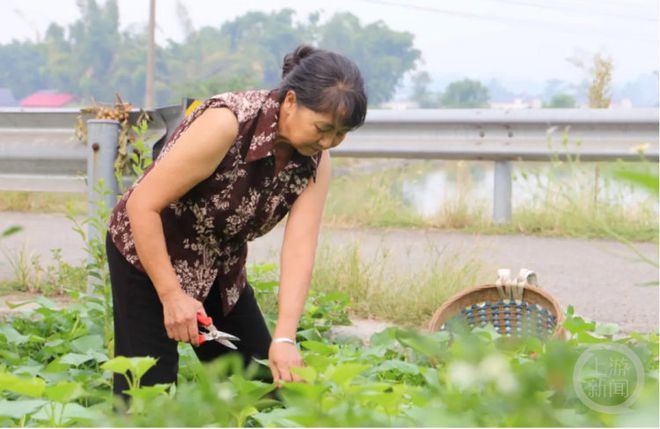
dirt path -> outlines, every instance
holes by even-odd
[[[320,243],[332,246],[359,245],[361,253],[367,260],[386,251],[395,263],[388,264],[387,269],[410,271],[440,263],[446,257],[476,258],[484,262],[486,274],[478,283],[492,282],[497,268],[506,267],[516,271],[523,267],[535,270],[543,287],[557,298],[563,306],[573,304],[577,313],[600,322],[613,322],[619,324],[623,332],[638,331],[656,331],[659,326],[659,290],[657,286],[639,286],[647,282],[658,281],[658,270],[642,261],[626,246],[615,241],[501,235],[497,236],[409,229],[323,229]],[[24,231],[0,241],[0,249],[14,256],[23,245],[28,250],[42,255],[42,265],[50,263],[50,249],[61,248],[63,260],[77,263],[85,258],[80,237],[72,230],[69,222],[63,215],[0,212],[0,230],[18,223]],[[276,262],[284,228],[279,227],[250,245],[249,263]],[[658,261],[658,246],[651,243],[636,243],[635,248],[649,259]],[[13,273],[5,255],[0,252],[0,279],[12,279]],[[375,331],[382,326],[364,323]]]

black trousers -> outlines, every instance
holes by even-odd
[[[148,356],[158,358],[158,363],[146,373],[141,380],[141,386],[148,386],[160,383],[172,383],[177,381],[179,358],[176,341],[169,338],[164,325],[163,308],[155,288],[147,275],[134,267],[119,252],[108,235],[106,241],[106,248],[112,286],[115,344],[115,356],[137,357]],[[253,357],[267,360],[271,337],[252,288],[248,283],[231,313],[224,317],[222,312],[219,285],[216,280],[203,304],[206,312],[213,320],[215,326],[240,338],[235,344],[243,358],[246,368]],[[214,341],[193,348],[201,362],[207,362],[234,351]],[[129,388],[123,375],[115,374],[113,381],[113,393],[125,397],[121,392]],[[268,375],[260,377],[263,381],[272,382],[272,376]]]

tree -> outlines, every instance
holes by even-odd
[[[430,75],[425,70],[412,76],[413,89],[413,93],[411,97],[411,100],[417,103],[422,108],[431,108],[438,107],[438,96],[430,91],[429,86],[432,81]]]
[[[182,42],[168,41],[167,46],[157,46],[156,65],[156,104],[178,103],[183,96],[208,97],[218,92],[255,88],[275,88],[280,82],[283,57],[304,41],[313,43],[320,47],[336,50],[354,59],[363,72],[372,104],[388,100],[393,94],[397,84],[403,75],[412,69],[421,53],[413,47],[413,34],[393,31],[380,21],[364,26],[350,13],[336,14],[326,23],[320,23],[320,13],[309,14],[307,22],[294,22],[295,11],[288,9],[268,13],[250,12],[220,26],[195,29],[180,2],[179,11],[186,36]],[[14,42],[0,46],[0,86],[8,86],[17,96],[22,97],[40,89],[51,88],[75,93],[84,103],[92,100],[111,101],[117,91],[126,100],[139,105],[143,100],[146,72],[146,27],[120,33],[117,0],[107,0],[100,6],[98,0],[78,0],[81,17],[66,28],[51,24],[42,42]]]
[[[543,106],[545,108],[572,108],[576,107],[576,102],[575,98],[570,95],[561,93],[559,94],[555,94],[548,103],[544,103]]]
[[[506,88],[499,82],[493,78],[488,82],[487,86],[491,101],[500,102],[508,102],[514,98],[514,93],[510,91]]]
[[[94,0],[78,0],[78,6],[81,12],[81,18],[75,22],[69,27],[73,72],[78,78],[78,85],[79,95],[83,98],[93,97],[97,99],[112,100],[117,89],[109,86],[111,69],[117,52],[120,46],[119,19],[117,0],[107,0],[101,8]]]
[[[329,21],[319,27],[319,47],[339,52],[354,60],[362,72],[367,88],[370,104],[379,104],[392,98],[397,84],[406,72],[414,69],[416,61],[420,59],[422,53],[413,47],[414,35],[407,32],[398,32],[390,29],[380,20],[363,27],[356,16],[346,12],[333,15]]]
[[[608,108],[611,102],[611,90],[612,70],[613,66],[611,57],[605,57],[600,54],[596,54],[593,59],[593,65],[590,70],[592,78],[588,93],[589,106],[593,108]]]
[[[565,93],[569,87],[569,84],[559,79],[551,79],[546,81],[544,90],[542,96],[543,100],[549,102],[556,94]]]
[[[592,62],[591,66],[587,65],[586,54],[582,53],[567,58],[568,61],[585,72],[587,78],[582,82],[578,88],[580,90],[579,95],[586,90],[589,107],[594,108],[608,108],[611,102],[611,85],[613,64],[611,56],[605,56],[600,53],[596,53],[591,59]]]
[[[43,44],[37,44],[27,41],[21,42],[15,40],[6,45],[0,45],[0,87],[9,87],[18,99],[23,98],[39,89],[43,89],[46,83],[44,79],[42,69],[46,61],[46,51]]]
[[[488,106],[489,98],[489,94],[488,89],[476,80],[465,79],[450,83],[447,88],[441,96],[440,101],[441,106],[447,108],[479,108]]]

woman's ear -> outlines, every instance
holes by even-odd
[[[288,90],[284,100],[284,102],[287,106],[290,109],[294,107],[297,103],[297,97],[294,91],[292,90]]]

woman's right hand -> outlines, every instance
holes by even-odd
[[[179,289],[161,297],[164,315],[164,322],[168,337],[177,341],[181,341],[189,343],[195,346],[199,346],[199,331],[197,321],[197,313],[206,314],[202,303],[186,294],[183,290]]]

